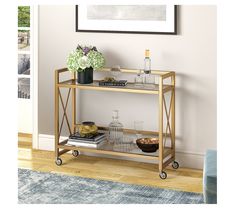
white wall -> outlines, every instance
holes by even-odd
[[[80,33],[75,32],[75,6],[40,6],[39,11],[39,133],[44,134],[53,135],[54,131],[54,70],[66,66],[66,58],[69,52],[74,49],[78,43],[83,44],[95,45],[106,57],[106,66],[111,66],[117,64],[127,68],[142,68],[144,52],[146,48],[151,49],[152,69],[171,70],[176,71],[176,137],[177,135],[176,144],[177,154],[187,167],[201,167],[204,151],[209,148],[216,148],[216,29],[216,6],[181,6],[179,10],[178,25],[179,23],[179,35],[158,35],[128,34]],[[157,101],[156,97],[149,95],[88,91],[80,92],[81,99],[79,103],[81,112],[79,116],[81,120],[92,120],[101,125],[107,125],[111,119],[111,111],[116,108],[120,110],[121,121],[126,127],[133,128],[133,120],[145,120],[144,129],[155,130],[158,124],[155,121],[157,114],[156,107]],[[196,156],[200,158],[199,162],[192,156]],[[183,153],[185,157],[180,157]]]
[[[32,99],[18,99],[18,132],[21,133],[27,133],[32,134],[33,127],[32,126]]]

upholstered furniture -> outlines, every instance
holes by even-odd
[[[204,202],[208,204],[216,204],[217,202],[217,151],[215,150],[207,150],[204,161],[203,180],[203,188]]]

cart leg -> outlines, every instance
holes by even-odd
[[[175,75],[172,75],[171,80],[171,85],[173,85],[174,87],[172,90],[172,100],[171,111],[170,109],[171,113],[171,146],[173,153],[172,151],[172,156],[174,159],[175,160]]]
[[[76,88],[73,88],[72,91],[72,133],[75,133],[76,131],[76,113],[77,115],[76,108]],[[76,73],[73,73],[72,78],[75,79],[76,79]]]
[[[55,151],[55,164],[58,166],[62,165],[62,159],[58,156],[60,156],[60,153],[58,148],[56,148]]]
[[[57,147],[55,150],[55,158],[56,160],[59,156],[59,149]]]
[[[63,159],[59,158],[59,150],[57,147],[55,150],[55,164],[59,166],[62,165],[62,160]]]
[[[165,173],[166,174],[163,170],[163,154],[164,150],[163,145],[163,80],[161,76],[159,78],[159,174],[162,179],[165,179],[166,177]]]
[[[55,109],[54,107],[55,113],[54,111],[55,119],[55,162],[57,165],[61,165],[62,164],[62,160],[59,157],[59,150],[58,146],[59,142],[59,136],[60,138],[59,133],[59,87],[57,85],[59,82],[59,75],[58,71],[55,71]]]

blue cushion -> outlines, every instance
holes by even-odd
[[[207,150],[206,155],[204,161],[203,180],[203,185],[204,199],[205,203],[212,204],[216,204],[217,202],[217,151],[215,150]]]

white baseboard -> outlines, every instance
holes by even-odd
[[[203,169],[203,166],[204,156],[202,153],[198,153],[185,151],[176,150],[176,159],[179,163],[181,168],[182,167],[192,168],[199,169]],[[49,135],[39,134],[39,149],[42,150],[54,151],[55,143],[54,139],[54,135]],[[152,161],[127,157],[123,157],[108,155],[92,153],[84,152],[82,154],[90,156],[97,156],[101,157],[104,156],[110,158],[120,159],[127,160],[131,160],[140,162],[155,163],[157,162],[153,161]],[[61,137],[61,140],[63,140],[67,138],[68,137]]]

